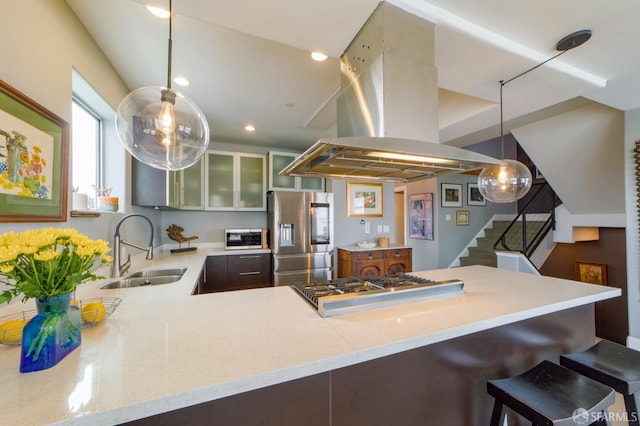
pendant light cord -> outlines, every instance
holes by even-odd
[[[171,82],[172,60],[172,23],[173,19],[172,0],[169,0],[169,29],[168,52],[168,65],[167,88],[171,90]]]
[[[508,83],[534,70],[552,60],[567,52],[569,50],[564,50],[559,53],[553,56],[531,68],[507,80],[500,80],[500,132],[501,154],[501,160],[504,160],[504,131],[503,108],[503,87]]]

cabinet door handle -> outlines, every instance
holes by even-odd
[[[398,251],[397,253],[396,251],[395,256],[397,258],[401,257],[401,255]]]
[[[252,259],[259,258],[259,256],[257,255],[248,255],[246,256],[239,256],[240,259]]]
[[[240,272],[239,274],[240,276],[253,275],[259,275],[262,273],[258,271],[254,271],[252,272]]]
[[[369,254],[368,257],[369,260],[375,259],[374,258],[372,254]]]

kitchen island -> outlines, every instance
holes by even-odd
[[[290,287],[275,287],[191,296],[208,253],[205,248],[193,253],[174,255],[159,250],[154,261],[140,261],[131,270],[178,266],[189,268],[179,283],[114,290],[99,290],[106,280],[85,284],[78,289],[79,300],[103,295],[123,298],[119,308],[104,323],[83,330],[81,346],[50,370],[19,374],[20,347],[0,347],[0,396],[3,402],[2,421],[7,424],[115,424],[133,421],[150,424],[204,418],[211,424],[299,424],[301,418],[308,424],[354,425],[366,418],[369,424],[385,424],[390,415],[402,424],[476,424],[485,414],[485,376],[507,376],[543,358],[553,359],[560,352],[587,348],[594,340],[593,303],[620,295],[619,289],[477,266],[412,273],[432,280],[461,279],[465,282],[464,295],[444,299],[416,302],[323,319]],[[30,307],[12,303],[0,313]],[[450,413],[436,412],[432,407],[446,407]]]

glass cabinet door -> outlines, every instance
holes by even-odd
[[[296,154],[269,152],[269,165],[270,169],[269,182],[269,190],[296,190],[296,177],[290,176],[280,176],[278,173],[296,158]]]
[[[204,156],[197,163],[181,171],[181,176],[182,180],[181,185],[181,209],[197,210],[201,210],[204,208],[203,197],[203,170],[204,172],[203,162]]]
[[[279,172],[293,161],[295,160],[298,154],[290,152],[279,152],[271,151],[269,154],[269,190],[281,190],[312,191],[323,192],[325,189],[325,180],[321,178],[285,176],[280,176]]]
[[[320,178],[300,177],[300,189],[307,191],[317,191],[322,192],[325,190],[324,179]]]
[[[213,152],[211,151],[207,153],[206,206],[207,209],[233,209],[235,205],[234,200],[234,153]]]
[[[240,209],[264,209],[266,196],[265,181],[265,157],[261,155],[239,154],[239,202],[236,207]]]

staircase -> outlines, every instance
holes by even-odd
[[[481,265],[497,267],[497,257],[495,253],[494,246],[504,233],[511,223],[510,221],[493,221],[490,226],[484,229],[484,236],[476,238],[476,247],[468,247],[468,256],[462,256],[459,258],[460,266]],[[510,251],[517,251],[521,250],[523,237],[522,230],[522,222],[515,222],[511,227],[505,236],[505,240]],[[532,220],[528,219],[526,223],[526,237],[527,241],[531,241],[547,223],[544,219],[540,220]]]

